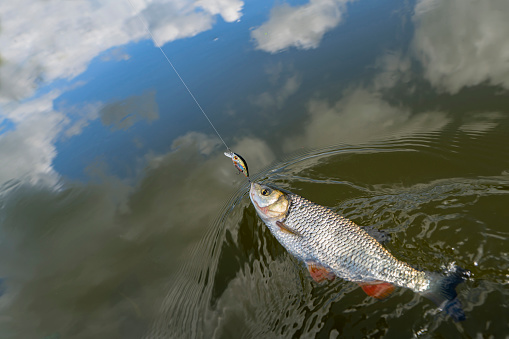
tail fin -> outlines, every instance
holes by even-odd
[[[461,303],[457,298],[457,294],[455,288],[469,276],[470,272],[457,266],[456,266],[448,272],[445,276],[439,276],[430,290],[422,295],[431,300],[442,310],[443,310],[452,317],[454,321],[464,321],[466,317],[462,308]]]

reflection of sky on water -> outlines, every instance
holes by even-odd
[[[298,115],[307,115],[305,107],[316,105],[316,90],[326,97],[336,96],[347,87],[338,87],[337,79],[348,80],[351,69],[360,72],[370,64],[378,66],[375,86],[366,89],[375,97],[377,88],[387,87],[413,69],[406,66],[414,57],[423,65],[425,78],[440,89],[454,93],[463,87],[487,82],[507,87],[509,54],[506,44],[503,15],[505,2],[494,0],[479,4],[477,10],[463,9],[466,3],[450,1],[439,3],[427,0],[417,1],[412,19],[416,26],[410,48],[405,52],[395,52],[393,58],[351,63],[353,55],[371,57],[374,53],[359,53],[358,49],[373,45],[355,24],[358,19],[369,19],[372,25],[392,13],[397,17],[391,25],[408,25],[404,12],[396,13],[393,5],[376,5],[369,1],[316,0],[274,4],[269,14],[264,12],[272,6],[270,2],[244,3],[238,0],[204,0],[200,1],[135,1],[134,5],[148,23],[157,40],[166,45],[165,49],[215,121],[229,128],[237,125],[224,118],[252,120],[243,116],[261,111],[291,109],[293,104],[301,106]],[[132,158],[125,167],[129,167],[146,151],[166,152],[168,144],[183,131],[206,129],[205,123],[171,70],[152,43],[145,40],[147,35],[128,2],[115,5],[91,2],[35,2],[27,0],[18,2],[5,2],[0,7],[2,18],[0,84],[2,115],[0,145],[11,165],[0,171],[1,181],[23,177],[34,182],[43,179],[54,183],[58,173],[73,177],[83,177],[83,169],[97,158]],[[131,115],[122,118],[123,128],[110,129],[112,122],[104,118],[104,107],[122,103],[131,105],[148,91],[154,92],[152,105],[159,111],[148,120]],[[355,124],[367,131],[373,119],[365,120],[351,111],[331,115],[331,117],[351,116],[358,120]],[[298,50],[314,50],[322,44],[324,50],[309,67],[307,52],[299,55]],[[249,108],[246,101],[239,104],[236,94],[249,92]],[[287,49],[286,54],[270,57],[259,54],[257,50],[274,53]],[[122,153],[121,148],[135,150],[132,156]],[[324,42],[325,37],[335,29],[339,30]],[[377,11],[360,11],[375,6]],[[333,87],[329,94],[326,87],[330,82]],[[345,137],[341,141],[356,142]]]
[[[128,2],[64,1],[1,1],[0,6],[0,157],[0,179],[6,204],[10,246],[0,247],[4,257],[14,257],[42,223],[52,225],[38,247],[28,248],[18,261],[3,263],[2,272],[16,279],[19,316],[24,316],[26,302],[42,299],[40,273],[45,272],[49,286],[58,287],[62,280],[71,290],[84,289],[82,294],[61,296],[63,301],[86,299],[98,284],[110,292],[123,283],[131,272],[141,272],[154,257],[167,259],[156,278],[163,280],[173,273],[177,259],[198,240],[235,186],[243,182],[223,155],[221,144],[202,115],[136,17]],[[285,2],[225,0],[131,0],[229,145],[248,159],[252,175],[272,162],[300,149],[319,148],[339,144],[357,144],[439,131],[456,121],[458,130],[473,138],[491,131],[508,116],[494,108],[465,108],[460,117],[429,98],[440,93],[460,97],[466,86],[485,86],[489,91],[506,93],[509,88],[509,54],[504,13],[509,11],[506,0],[492,0],[476,3],[422,0],[406,4],[365,0],[302,0]],[[135,299],[140,302],[160,300],[162,285],[150,292],[151,283],[164,285],[147,277],[147,286]],[[106,301],[94,311],[115,323],[118,315]],[[71,248],[78,277],[67,271],[70,264],[57,259]],[[65,307],[47,316],[70,323],[75,320]],[[118,266],[114,259],[147,249],[143,246],[156,248]],[[46,307],[42,307],[23,320],[34,324]],[[25,206],[45,211],[24,219]],[[132,307],[126,298],[117,304],[120,313]],[[15,192],[13,179],[30,184]],[[75,187],[71,179],[93,183]],[[44,249],[47,256],[31,261]],[[86,257],[96,248],[98,252],[93,259]],[[156,313],[155,306],[146,306],[144,310]],[[95,244],[89,250],[81,244]]]
[[[269,20],[252,31],[251,35],[255,39],[257,48],[261,50],[274,53],[290,47],[295,47],[303,49],[317,48],[323,38],[324,34],[336,27],[341,21],[348,0],[310,0],[308,3],[292,6],[286,3],[282,3],[274,7],[271,11]]]
[[[289,137],[286,143],[286,147],[290,152],[295,146],[304,145],[310,148],[318,148],[336,144],[360,144],[378,140],[398,138],[415,134],[438,131],[446,125],[449,121],[446,115],[440,112],[424,112],[417,114],[412,114],[408,109],[392,106],[375,94],[362,89],[353,89],[345,92],[345,97],[332,106],[325,100],[311,100],[308,105],[309,117],[304,135]]]
[[[501,0],[494,0],[469,3],[459,0],[441,1],[429,0],[420,0],[415,7],[416,14],[413,19],[416,25],[416,30],[413,44],[414,52],[423,65],[426,79],[440,90],[455,93],[465,86],[474,86],[486,82],[509,89],[509,41],[505,38],[509,29],[509,22],[506,17],[509,10],[509,2]]]
[[[55,171],[75,177],[81,175],[82,168],[68,168],[72,160],[66,155],[66,147],[74,158],[84,155],[85,164],[103,152],[96,146],[105,145],[113,153],[119,149],[113,144],[133,143],[133,131],[130,136],[120,133],[111,133],[96,120],[101,117],[108,124],[101,112],[102,106],[123,100],[130,104],[145,91],[150,89],[169,94],[160,99],[162,107],[174,107],[173,115],[182,114],[180,105],[181,89],[173,90],[180,83],[167,81],[175,75],[169,72],[165,62],[149,42],[139,40],[147,37],[147,33],[138,21],[129,3],[111,4],[88,2],[44,2],[25,1],[3,3],[0,7],[2,26],[0,41],[2,47],[2,63],[0,69],[0,97],[2,105],[2,145],[15,153],[9,167],[0,172],[2,182],[11,178],[24,178],[33,182],[51,177],[56,180]],[[147,21],[155,37],[163,43],[192,36],[211,29],[218,20],[220,32],[224,32],[223,26],[240,19],[243,3],[237,0],[213,1],[165,1],[133,2]],[[182,72],[194,74],[185,76],[190,81],[196,80],[203,64],[188,55],[193,55],[200,61],[203,57],[202,49],[191,40],[173,46],[172,56]],[[213,44],[213,36],[200,37],[200,44],[207,40],[207,48]],[[184,117],[164,124],[175,125],[182,120],[189,120]],[[176,138],[176,129],[170,129],[171,138]],[[165,111],[163,116],[167,117],[170,112]],[[17,144],[15,152],[11,144]],[[223,43],[220,47],[229,46]]]
[[[13,259],[0,262],[0,271],[7,278],[8,299],[3,299],[0,305],[0,314],[10,317],[0,317],[0,336],[9,337],[5,331],[9,329],[19,335],[11,337],[40,337],[41,333],[60,333],[82,338],[93,337],[99,333],[107,337],[140,338],[158,312],[161,299],[166,293],[168,281],[186,258],[185,254],[207,231],[210,223],[232,191],[226,188],[244,183],[243,177],[232,175],[231,165],[218,150],[220,141],[200,133],[189,133],[177,139],[171,146],[172,152],[162,155],[146,155],[146,176],[135,185],[131,186],[97,167],[90,171],[90,177],[101,179],[101,184],[77,185],[70,184],[58,191],[42,186],[17,186],[8,190],[4,187],[0,196],[3,210],[0,256]],[[233,145],[241,152],[251,152],[254,171],[258,171],[275,159],[263,141],[246,138]]]

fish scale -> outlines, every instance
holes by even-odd
[[[367,282],[372,281],[385,281],[420,292],[429,288],[430,280],[425,272],[416,270],[393,256],[372,237],[353,222],[339,215],[327,208],[316,204],[298,195],[288,193],[290,204],[284,223],[292,229],[305,236],[301,238],[293,237],[287,237],[282,243],[288,251],[303,261],[314,260],[327,265],[337,276],[346,280]]]
[[[456,321],[464,320],[465,316],[455,290],[456,286],[468,277],[469,272],[455,265],[446,275],[416,270],[406,263],[397,259],[390,253],[375,239],[353,222],[339,215],[327,208],[314,203],[298,195],[269,186],[251,182],[250,197],[258,214],[276,238],[291,254],[305,263],[313,279],[319,283],[337,277],[358,283],[367,294],[379,299],[384,298],[391,294],[395,286],[405,287],[421,294],[434,302]]]

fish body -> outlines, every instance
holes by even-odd
[[[441,308],[448,309],[455,320],[464,320],[464,314],[456,297],[455,286],[464,280],[465,271],[458,268],[453,274],[447,276],[415,269],[408,264],[397,259],[374,238],[353,222],[325,207],[314,203],[298,195],[269,186],[251,182],[250,198],[258,214],[276,238],[286,249],[289,253],[305,263],[313,278],[319,283],[326,279],[331,280],[337,277],[358,283],[366,293],[377,298],[384,298],[392,292],[395,286],[408,288],[429,298],[437,303]]]

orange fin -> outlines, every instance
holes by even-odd
[[[278,221],[276,221],[276,225],[281,229],[281,231],[291,234],[297,235],[300,236],[300,235],[297,231],[293,230],[287,226],[282,222]]]
[[[383,299],[387,297],[394,291],[395,287],[393,284],[386,282],[378,281],[374,281],[376,282],[366,283],[358,283],[359,285],[363,290],[366,294],[377,299]]]
[[[327,280],[332,281],[335,279],[335,274],[324,267],[320,265],[313,261],[306,261],[306,265],[309,271],[311,276],[316,282],[320,283],[327,279]]]

